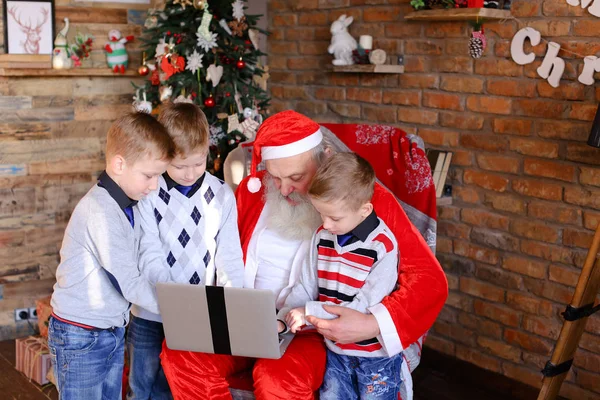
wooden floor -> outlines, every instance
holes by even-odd
[[[474,399],[497,400],[535,400],[537,396],[537,390],[509,379],[503,376],[480,369],[472,365],[425,348],[421,364],[413,374],[415,396],[413,400],[453,400]],[[15,348],[14,341],[0,342],[0,397],[4,400],[29,400],[58,399],[56,388],[50,384],[42,388],[30,381],[23,375],[14,369],[15,359]]]

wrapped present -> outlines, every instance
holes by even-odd
[[[46,339],[39,336],[31,336],[24,338],[15,339],[16,349],[16,369],[24,374],[30,379],[41,385],[48,383],[47,375],[48,371],[51,367],[51,359],[48,348]]]
[[[36,300],[36,309],[38,321],[39,332],[42,337],[47,338],[48,336],[48,327],[49,319],[52,313],[52,308],[50,304],[51,296],[46,297],[41,299]]]

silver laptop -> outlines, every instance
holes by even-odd
[[[157,283],[156,288],[159,306],[163,323],[167,345],[170,349],[261,358],[277,359],[281,357],[293,338],[293,334],[278,335],[275,300],[273,292],[266,290],[235,288],[169,283]]]

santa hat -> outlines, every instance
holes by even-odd
[[[253,153],[250,174],[251,178],[248,181],[248,189],[251,193],[255,193],[259,191],[261,187],[261,182],[256,176],[256,170],[261,161],[266,160],[270,160],[289,157],[301,154],[316,147],[321,143],[323,136],[319,125],[307,117],[294,111],[288,110],[276,114],[265,120],[258,130],[253,146]]]

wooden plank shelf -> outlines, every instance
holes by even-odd
[[[390,65],[382,64],[384,65],[362,64],[354,64],[356,65],[340,66],[333,66],[333,72],[354,73],[381,73],[400,74],[404,73],[404,65]]]
[[[107,67],[105,68],[83,68],[61,69],[46,69],[24,68],[0,68],[0,76],[19,77],[33,77],[37,76],[42,77],[94,77],[98,76],[113,77],[139,77],[136,70],[132,69],[126,70],[125,74],[115,73]]]
[[[452,205],[453,202],[453,198],[450,196],[443,196],[436,199],[436,205],[439,206],[447,206]]]
[[[415,11],[410,13],[403,18],[413,21],[451,21],[482,20],[500,20],[512,18],[510,10],[504,10],[488,8],[452,8],[448,9],[439,9]]]

